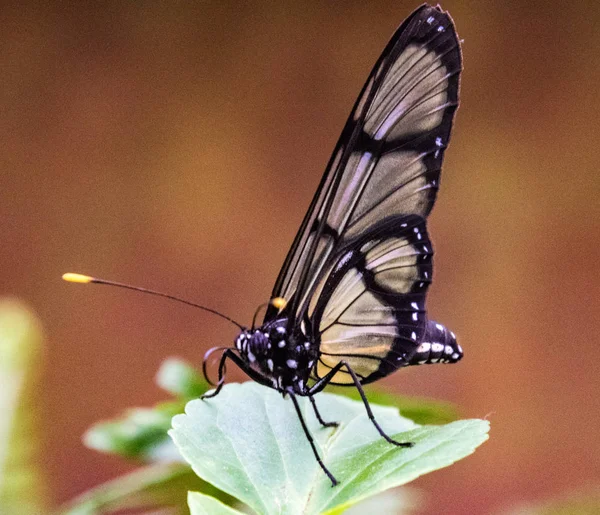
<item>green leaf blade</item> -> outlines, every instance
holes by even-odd
[[[190,515],[244,515],[239,511],[234,509],[222,503],[213,497],[197,492],[188,492],[188,505],[190,509]]]
[[[275,391],[250,382],[242,385],[230,384],[214,399],[190,401],[185,414],[174,417],[170,434],[181,453],[201,478],[242,501],[258,513],[273,514],[298,514],[337,513],[359,501],[393,487],[401,485],[423,474],[448,465],[466,456],[487,439],[488,422],[475,420],[455,422],[444,426],[420,426],[400,416],[395,408],[372,406],[375,416],[385,431],[401,441],[412,441],[416,445],[409,449],[392,446],[381,438],[366,415],[362,403],[330,394],[319,394],[316,398],[320,411],[329,420],[340,422],[338,429],[324,428],[320,426],[306,398],[299,399],[306,422],[325,463],[341,483],[333,489],[315,460],[290,400],[284,399]]]
[[[429,472],[446,467],[470,454],[487,439],[489,425],[486,421],[474,420],[463,420],[443,426],[420,427],[405,433],[393,435],[396,440],[410,441],[416,444],[411,448],[399,451],[382,439],[346,457],[347,468],[339,475],[340,487],[314,496],[314,499],[322,500],[322,504],[312,506],[311,513],[326,513],[340,507],[348,507],[366,498],[392,488],[403,485]]]

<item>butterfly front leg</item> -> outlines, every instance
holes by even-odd
[[[235,353],[233,349],[226,349],[223,353],[219,363],[218,374],[218,380],[216,388],[213,392],[202,395],[201,398],[203,400],[214,397],[219,394],[225,382],[226,366],[226,360],[228,359],[238,366],[241,369],[252,379],[258,383],[272,388],[273,386],[270,380],[250,367],[248,363],[247,363]]]
[[[379,433],[385,440],[394,445],[401,447],[411,447],[415,444],[411,442],[399,442],[393,439],[385,433],[375,418],[359,378],[358,377],[352,368],[346,361],[342,360],[328,373],[316,382],[309,391],[309,396],[313,395],[323,390],[332,380],[336,373],[340,371],[344,366],[352,378],[353,382],[359,393],[364,404],[368,417]]]

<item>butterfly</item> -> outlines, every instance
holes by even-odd
[[[425,222],[437,196],[444,152],[448,144],[459,95],[459,81],[462,65],[460,43],[450,14],[425,4],[413,12],[398,28],[376,62],[352,110],[316,192],[275,283],[262,324],[246,328],[218,311],[163,293],[78,274],[65,274],[63,278],[71,282],[108,284],[170,298],[209,311],[235,324],[241,330],[232,347],[215,347],[206,353],[202,367],[208,380],[207,361],[214,352],[221,351],[216,388],[202,397],[205,401],[218,395],[225,382],[226,364],[231,361],[256,382],[279,391],[293,402],[299,421],[320,466],[334,487],[338,482],[321,459],[306,424],[297,397],[308,397],[319,422],[326,427],[338,426],[335,422],[325,422],[319,411],[314,396],[330,384],[357,387],[369,418],[380,435],[394,446],[409,447],[412,443],[396,441],[386,434],[375,419],[362,387],[408,365],[458,362],[464,354],[453,333],[440,324],[427,318],[425,302],[433,271],[433,250]]]
[[[323,420],[313,396],[329,384],[354,386],[358,389],[371,422],[387,442],[404,447],[411,443],[395,441],[384,432],[374,417],[362,387],[405,366],[435,363],[455,363],[464,356],[454,334],[442,325],[427,318],[425,306],[426,293],[432,279],[433,248],[427,232],[426,219],[433,206],[439,186],[441,165],[458,104],[459,80],[462,67],[460,45],[451,16],[437,7],[423,5],[411,14],[396,31],[376,63],[355,104],[312,201],[276,281],[262,325],[241,330],[234,347],[225,349],[220,360],[216,389],[202,397],[208,399],[218,395],[224,383],[226,362],[231,361],[257,382],[290,397],[318,463],[334,485],[338,482],[322,461],[301,413],[297,397],[308,397],[322,426],[336,426]]]

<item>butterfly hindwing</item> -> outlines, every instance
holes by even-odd
[[[320,359],[315,371],[316,379],[322,377],[343,359],[351,366],[363,383],[370,382],[408,364],[425,334],[426,320],[424,307],[426,290],[431,281],[433,251],[427,233],[424,219],[417,215],[398,215],[384,219],[358,238],[349,243],[323,285],[313,310],[310,325],[316,333],[312,337],[319,343]],[[349,384],[353,381],[343,368],[333,379],[332,383]]]
[[[320,290],[339,261],[341,252],[352,242],[359,241],[377,224],[386,218],[411,214],[426,218],[435,201],[443,155],[449,139],[454,112],[458,104],[458,93],[461,58],[459,43],[451,17],[438,8],[423,6],[410,16],[395,33],[372,71],[350,116],[302,225],[280,273],[273,291],[273,297],[282,297],[290,301],[287,313],[291,325],[298,322],[323,294]],[[267,320],[276,315],[272,310],[265,315]]]

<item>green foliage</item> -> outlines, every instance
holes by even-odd
[[[243,513],[229,506],[210,496],[197,492],[189,492],[188,497],[188,503],[190,511],[190,515],[243,515]]]
[[[176,398],[151,408],[131,408],[117,418],[94,425],[85,435],[84,442],[92,449],[151,464],[88,491],[64,507],[61,512],[71,515],[97,515],[127,509],[169,508],[168,513],[239,513],[232,506],[243,502],[260,513],[272,513],[273,502],[282,509],[276,513],[310,513],[340,514],[355,503],[406,482],[426,472],[448,465],[473,451],[475,447],[486,439],[487,423],[480,421],[465,421],[438,427],[420,427],[417,423],[443,424],[456,419],[456,411],[450,404],[422,399],[401,398],[372,389],[367,393],[371,401],[395,407],[373,406],[377,418],[391,434],[402,433],[401,439],[417,442],[412,449],[397,449],[383,441],[366,417],[363,405],[340,395],[320,394],[316,397],[324,416],[343,423],[337,430],[321,428],[303,401],[308,422],[326,461],[341,482],[334,490],[315,461],[290,402],[276,392],[253,383],[227,385],[217,398],[205,401],[197,400],[209,388],[196,369],[182,360],[171,358],[163,363],[156,377],[157,384]],[[386,494],[389,505],[403,506],[402,494]],[[337,388],[338,393],[355,396],[354,388]],[[177,446],[168,434],[174,414],[175,425],[172,434]],[[260,487],[250,496],[255,484]]]
[[[46,486],[40,471],[35,465],[40,445],[39,437],[41,433],[39,425],[38,412],[35,405],[36,391],[42,356],[42,333],[39,323],[33,314],[21,303],[11,299],[0,299],[0,494],[0,513],[15,515],[27,515],[46,512]]]
[[[90,428],[84,436],[84,442],[88,447],[98,451],[121,456],[128,459],[137,459],[150,462],[179,460],[180,456],[167,433],[171,426],[171,419],[175,414],[183,413],[186,402],[199,397],[208,390],[209,386],[196,369],[183,360],[176,358],[169,358],[163,363],[156,376],[157,385],[178,398],[174,400],[163,402],[152,408],[133,408],[126,410],[124,414],[112,420],[99,422]],[[449,422],[457,419],[456,409],[449,403],[431,400],[400,397],[371,388],[368,392],[368,397],[373,403],[394,406],[399,409],[403,416],[420,424],[440,424]],[[359,398],[355,388],[336,387],[331,389],[337,393],[354,398]]]
[[[121,456],[130,459],[137,459],[150,462],[173,461],[181,461],[180,456],[167,433],[171,426],[171,420],[174,415],[183,412],[186,401],[197,397],[206,392],[209,386],[195,369],[184,361],[177,358],[169,358],[163,363],[156,376],[156,383],[169,393],[175,395],[178,399],[161,403],[152,408],[131,408],[122,415],[112,420],[99,422],[90,428],[84,436],[84,442],[88,447],[98,451]]]
[[[86,432],[83,439],[86,446],[97,451],[114,454],[130,459],[138,459],[149,462],[170,461],[177,461],[179,456],[172,444],[167,438],[167,432],[171,425],[171,420],[174,415],[181,412],[183,404],[178,402],[160,404],[154,408],[133,408],[126,411],[124,415],[115,420],[99,422]]]
[[[406,397],[384,392],[373,387],[368,388],[368,397],[370,402],[386,406],[394,406],[399,410],[403,417],[407,418],[421,425],[430,424],[443,424],[458,420],[459,416],[456,407],[448,402],[424,398]],[[328,392],[346,396],[356,400],[360,400],[360,395],[354,387],[338,387],[328,387]]]
[[[342,513],[345,509],[361,500],[383,491],[406,483],[425,473],[444,467],[466,456],[487,439],[488,422],[478,420],[457,421],[443,426],[420,426],[398,414],[396,409],[373,405],[374,414],[385,430],[399,440],[415,442],[414,447],[407,449],[392,446],[381,438],[367,418],[363,404],[332,394],[318,394],[317,399],[320,409],[327,417],[341,423],[337,429],[322,428],[312,413],[309,402],[301,398],[301,405],[309,427],[325,462],[341,484],[333,489],[315,460],[291,403],[273,390],[250,383],[227,385],[217,398],[205,401],[195,400],[188,403],[185,414],[174,417],[171,434],[181,453],[200,477],[243,502],[259,514],[329,514]]]
[[[156,464],[142,468],[103,484],[84,493],[61,508],[60,513],[67,515],[92,515],[118,512],[122,510],[130,510],[136,513],[143,509],[163,507],[171,507],[170,513],[180,515],[188,513],[184,501],[189,490],[204,489],[207,485],[195,475],[187,465],[181,464]]]

